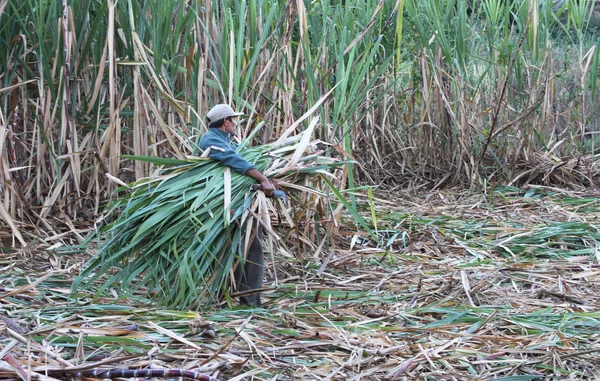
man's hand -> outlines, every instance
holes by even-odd
[[[273,185],[275,189],[276,190],[280,190],[282,189],[277,180],[273,179],[270,179],[270,180]]]
[[[265,176],[257,170],[253,168],[247,171],[246,175],[255,179],[260,183],[260,187],[263,191],[267,197],[273,197],[274,190],[280,190],[281,188],[275,179],[270,180]]]
[[[263,181],[261,181],[261,188],[267,197],[272,197],[273,195],[273,191],[276,189],[274,185],[267,179]]]

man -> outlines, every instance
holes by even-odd
[[[241,157],[236,151],[238,145],[231,141],[237,125],[237,117],[244,113],[236,112],[228,104],[218,104],[208,112],[207,117],[209,124],[209,131],[203,135],[200,141],[200,149],[205,150],[210,149],[208,156],[212,159],[219,161],[224,165],[239,173],[253,178],[260,184],[267,197],[272,197],[276,186],[250,163]],[[264,255],[260,237],[263,231],[256,223],[253,227],[256,231],[252,233],[253,239],[245,259],[241,259],[235,271],[235,278],[237,287],[240,292],[262,288],[264,269]],[[260,307],[260,292],[240,297],[240,304]]]

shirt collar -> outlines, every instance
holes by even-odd
[[[224,139],[228,139],[226,140],[229,141],[232,139],[232,135],[228,132],[222,130],[218,128],[212,128],[211,130],[218,136]]]

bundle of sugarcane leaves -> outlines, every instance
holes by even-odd
[[[195,308],[221,298],[230,285],[233,266],[249,246],[251,229],[243,229],[257,219],[270,232],[269,210],[273,210],[273,200],[267,200],[264,193],[251,190],[256,181],[247,176],[240,175],[208,157],[196,157],[183,160],[142,157],[128,157],[167,167],[158,176],[139,181],[126,188],[126,193],[110,205],[108,213],[118,214],[118,218],[100,230],[101,241],[97,252],[84,266],[74,285],[74,291],[96,284],[97,296],[103,295],[108,288],[117,288],[124,297],[144,290],[154,303],[176,309]],[[310,186],[312,178],[325,177],[324,181],[331,188],[335,187],[334,169],[345,165],[347,161],[324,156],[323,142],[311,139],[314,121],[309,129],[297,135],[272,144],[247,148],[251,136],[240,144],[238,151],[244,158],[269,177],[278,179],[283,187],[302,189],[324,195]],[[336,189],[334,195],[341,195]]]

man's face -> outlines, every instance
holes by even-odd
[[[223,126],[226,132],[230,133],[231,135],[235,135],[236,131],[237,121],[237,117],[233,117],[225,119]]]

